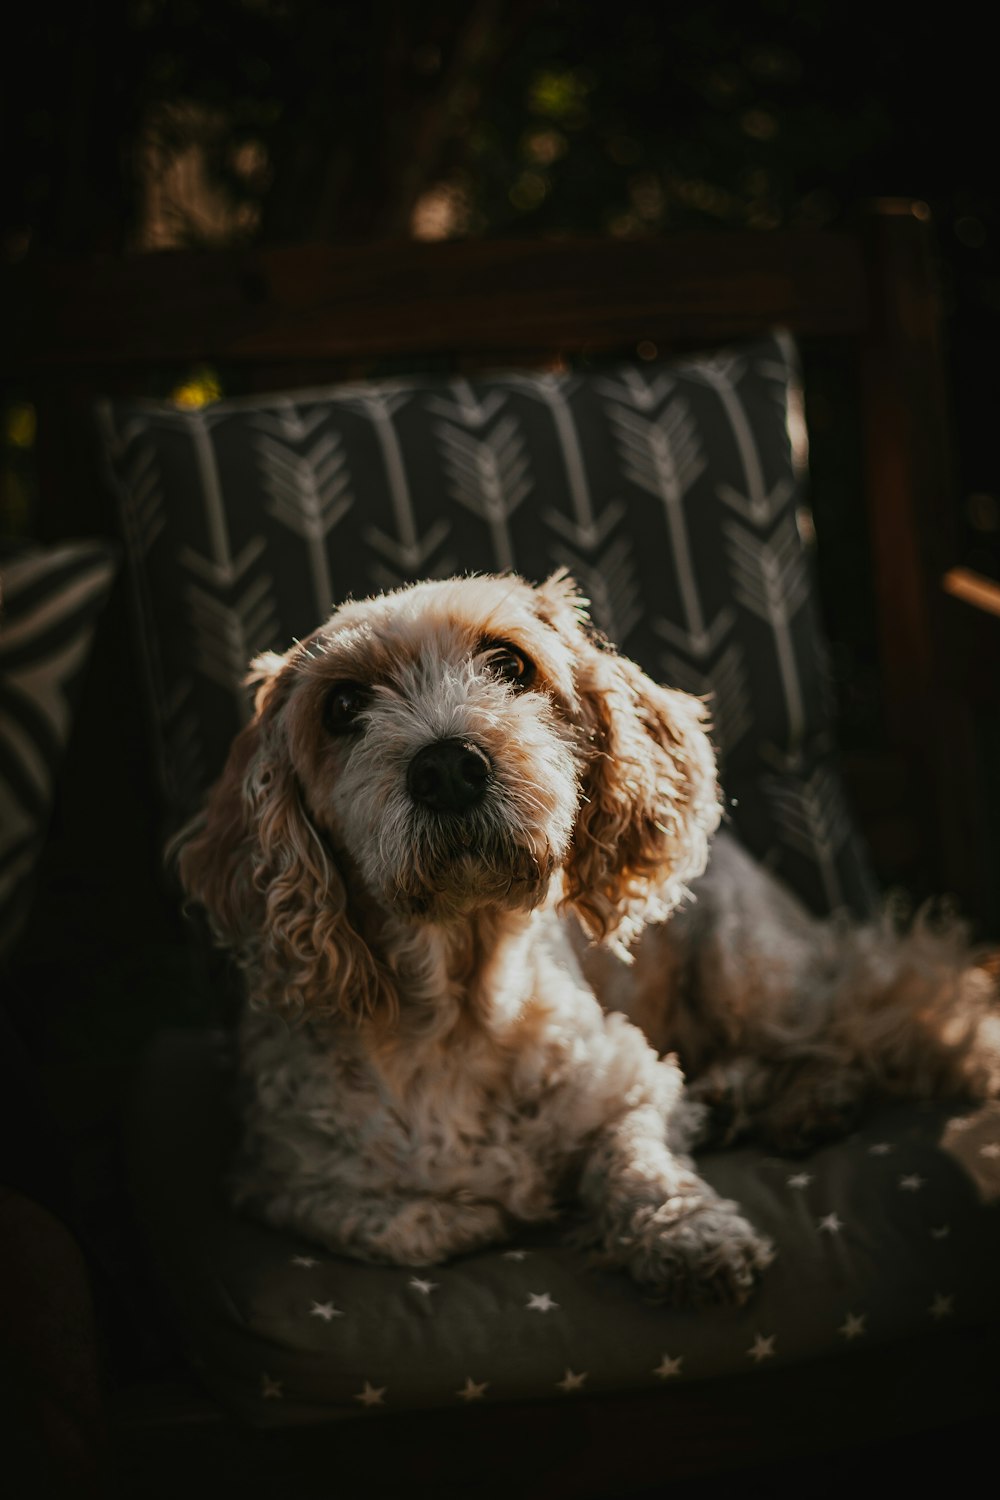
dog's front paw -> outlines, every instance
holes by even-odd
[[[618,1239],[623,1263],[638,1282],[672,1304],[713,1303],[741,1304],[749,1297],[761,1272],[769,1265],[775,1254],[771,1242],[759,1234],[731,1201],[698,1197],[681,1203],[670,1201],[657,1208],[638,1209],[628,1230]]]

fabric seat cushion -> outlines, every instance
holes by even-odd
[[[263,1426],[334,1419],[368,1409],[399,1410],[637,1389],[788,1366],[836,1354],[860,1358],[874,1346],[986,1323],[1000,1315],[1000,1107],[905,1106],[884,1109],[853,1136],[791,1161],[752,1147],[703,1156],[700,1169],[717,1190],[740,1201],[749,1217],[775,1240],[778,1256],[747,1306],[671,1310],[641,1292],[624,1273],[593,1269],[552,1231],[424,1270],[363,1265],[235,1214],[226,1203],[225,1174],[235,1137],[230,1049],[221,1033],[166,1032],[150,1054],[136,1091],[132,1136],[132,1179],[141,1215],[180,1313],[192,1360],[217,1398],[246,1421]]]

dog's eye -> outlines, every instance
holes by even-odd
[[[525,689],[530,686],[534,679],[536,670],[533,662],[519,650],[506,642],[496,642],[483,647],[485,658],[484,668],[492,676],[520,690]]]
[[[369,705],[370,691],[364,684],[348,681],[342,681],[334,684],[326,695],[323,714],[325,727],[331,734],[340,735],[355,732],[359,728],[358,715]]]

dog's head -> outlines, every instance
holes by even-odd
[[[593,634],[574,584],[559,574],[536,589],[516,577],[475,577],[428,583],[340,607],[322,628],[284,654],[258,657],[249,680],[257,684],[255,715],[238,737],[203,816],[181,837],[179,870],[188,894],[204,905],[219,937],[256,969],[266,992],[278,1003],[373,1008],[392,982],[363,934],[390,914],[412,923],[460,921],[481,910],[528,910],[541,903],[558,879],[560,902],[575,912],[590,938],[626,947],[645,921],[665,917],[703,866],[719,813],[715,766],[700,700],[657,685]]]

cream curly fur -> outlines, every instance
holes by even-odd
[[[504,1238],[519,1223],[547,1220],[575,1203],[596,1254],[668,1298],[744,1299],[772,1251],[738,1211],[700,1179],[689,1150],[711,1104],[716,1129],[731,1139],[750,1128],[793,1147],[843,1123],[872,1093],[990,1093],[1000,1088],[1000,1044],[991,985],[958,936],[919,927],[911,935],[818,923],[722,834],[715,768],[701,701],[655,684],[592,633],[574,585],[559,574],[537,589],[512,576],[436,581],[342,607],[305,642],[255,662],[256,707],[202,816],[179,839],[181,880],[246,970],[249,1000],[240,1040],[248,1103],[236,1199],[271,1222],[363,1259],[422,1265]],[[346,720],[330,720],[344,684],[352,685]],[[458,792],[438,752],[449,745]],[[686,1089],[676,1054],[696,1081]]]

